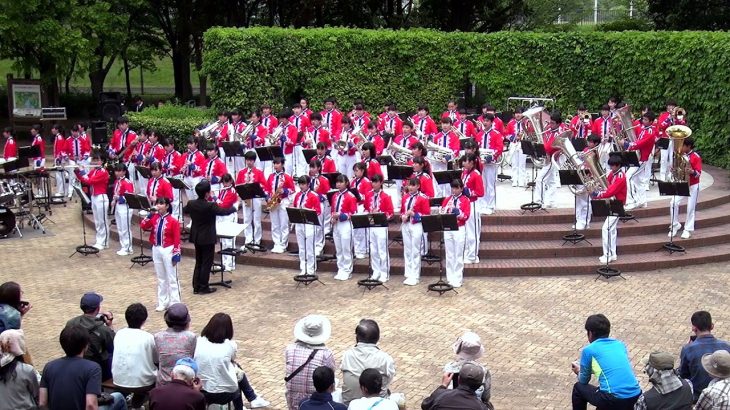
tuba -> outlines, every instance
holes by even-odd
[[[544,141],[543,136],[546,132],[545,128],[550,119],[550,115],[546,111],[544,107],[537,106],[524,111],[522,121],[525,132],[525,140],[537,145],[544,145]],[[532,162],[535,167],[541,168],[545,165],[546,161],[545,159],[532,158]]]
[[[615,134],[617,134],[619,140],[625,140],[631,143],[635,142],[636,136],[634,129],[634,125],[630,105],[625,105],[615,111],[615,117],[620,125],[620,130],[614,130]],[[623,143],[617,142],[618,150],[623,152]]]
[[[391,139],[386,149],[387,150],[392,153],[394,161],[399,165],[407,165],[409,161],[413,160],[413,156],[410,149],[406,148],[394,143],[394,138]]]
[[[692,130],[688,127],[683,125],[674,125],[667,128],[666,132],[673,144],[673,157],[671,174],[672,182],[684,182],[688,181],[688,176],[686,173],[686,169],[688,162],[687,158],[682,152],[683,141],[692,134]]]
[[[451,161],[446,159],[447,156],[453,156],[453,153],[451,149],[444,147],[442,147],[428,140],[425,145],[425,149],[432,154],[432,158],[439,162],[446,164]]]
[[[675,121],[679,120],[679,121],[683,120],[686,115],[686,110],[682,107],[675,107],[671,114],[672,119]]]
[[[606,176],[601,166],[597,153],[597,148],[590,149],[584,156],[576,152],[570,140],[571,131],[567,131],[555,137],[551,146],[553,148],[559,149],[560,154],[555,154],[552,158],[553,165],[564,170],[575,170],[582,182],[583,188],[572,185],[569,188],[574,195],[578,195],[587,192],[595,192],[605,190],[608,185]],[[558,158],[561,153],[566,157],[566,161],[561,165]]]

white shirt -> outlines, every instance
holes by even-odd
[[[398,405],[393,401],[387,398],[377,397],[371,397],[367,398],[362,398],[353,400],[348,406],[348,410],[399,410]]]
[[[383,377],[383,391],[387,390],[396,373],[394,361],[390,355],[382,351],[374,344],[359,342],[356,346],[346,351],[343,355],[341,365],[341,369],[343,373],[343,386],[342,391],[343,401],[347,403],[362,396],[359,384],[359,378],[363,370],[370,368],[377,369]]]
[[[237,378],[233,362],[237,349],[237,345],[234,341],[227,339],[222,343],[212,343],[205,337],[198,337],[195,351],[194,358],[199,367],[198,376],[201,380],[203,390],[209,393],[216,393],[235,392],[238,388]]]
[[[114,340],[114,349],[112,361],[112,372],[114,383],[119,386],[133,388],[155,385],[157,370],[155,363],[159,360],[153,335],[141,329],[125,328],[117,331]]]

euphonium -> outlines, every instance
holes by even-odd
[[[343,130],[340,135],[339,139],[336,143],[336,147],[339,151],[343,151],[347,149],[347,146],[350,138],[350,134],[347,130]]]
[[[581,194],[585,192],[595,192],[601,190],[605,190],[607,186],[607,182],[596,153],[596,147],[589,151],[583,156],[576,152],[569,137],[571,131],[566,131],[553,139],[552,148],[558,148],[560,153],[566,157],[566,161],[560,165],[558,158],[560,154],[555,154],[552,158],[553,164],[560,169],[575,170],[582,182],[583,188],[571,185],[569,188],[574,195]]]
[[[543,136],[546,132],[545,128],[550,119],[550,115],[546,111],[544,107],[537,106],[529,109],[523,112],[523,128],[526,134],[526,140],[534,144],[544,144],[544,140]],[[535,167],[542,168],[546,163],[546,159],[532,158],[532,162]]]
[[[219,125],[218,121],[214,121],[214,122],[210,124],[201,130],[200,129],[200,134],[203,138],[208,139],[212,138],[212,134],[214,129],[216,129]]]
[[[682,148],[684,140],[692,134],[692,130],[688,127],[683,125],[674,125],[667,128],[666,132],[673,144],[673,158],[671,174],[672,180],[674,182],[684,182],[688,181],[688,177],[686,173],[686,168],[688,163],[687,159],[683,153]]]
[[[394,138],[391,139],[386,148],[386,150],[392,153],[395,162],[400,165],[406,165],[409,161],[413,159],[413,156],[410,149],[394,143]]]
[[[430,141],[425,144],[426,150],[432,153],[432,158],[439,162],[446,163],[451,161],[446,159],[447,156],[453,156],[452,150],[448,148],[440,146]]]
[[[255,126],[253,123],[249,123],[240,134],[236,133],[234,135],[236,139],[237,140],[243,143],[247,140],[254,131],[255,130]]]
[[[272,134],[269,134],[267,138],[268,138],[269,144],[273,146],[278,144],[279,142],[279,138],[283,132],[285,128],[280,126],[276,128]]]

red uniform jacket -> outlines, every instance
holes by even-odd
[[[267,182],[265,178],[262,170],[254,167],[255,168],[245,168],[239,171],[237,175],[235,183],[238,185],[250,183],[256,183],[260,184],[263,188]]]
[[[493,128],[499,132],[501,134],[505,134],[505,128],[504,123],[501,118],[496,115],[494,115],[493,126]],[[484,115],[482,113],[477,119],[478,123],[483,123]]]
[[[186,158],[178,152],[174,150],[168,152],[164,152],[163,158],[161,161],[165,175],[170,176],[174,176],[180,174],[183,163]]]
[[[452,155],[457,156],[460,149],[460,143],[459,139],[453,131],[449,131],[448,133],[440,132],[435,135],[433,140],[435,144],[439,145],[439,146],[448,148],[452,150]]]
[[[365,114],[358,116],[353,114],[350,117],[354,128],[358,128],[364,131],[365,132],[370,121],[369,115]]]
[[[203,176],[209,180],[213,184],[218,183],[220,179],[227,171],[225,164],[218,156],[213,157],[215,158],[209,159],[205,163]],[[214,176],[216,179],[214,182]]]
[[[688,154],[689,162],[694,172],[690,174],[689,178],[689,182],[690,186],[695,185],[699,183],[702,171],[702,160],[700,156],[694,151],[692,151]]]
[[[365,162],[367,166],[367,175],[368,179],[373,179],[371,178],[375,175],[379,175],[383,176],[383,174],[381,166],[377,159],[373,158],[368,159],[370,160],[365,161]]]
[[[669,112],[663,112],[660,116],[658,120],[659,132],[659,138],[669,138],[666,134],[666,129],[673,125],[686,125],[686,117],[681,120],[674,119]]]
[[[607,189],[598,193],[595,199],[602,199],[614,197],[623,204],[625,203],[627,194],[627,185],[625,175],[623,171],[620,169],[616,172],[609,172],[607,179],[609,185]]]
[[[66,146],[67,148],[65,137],[59,133],[54,137],[53,156],[57,163],[65,155],[67,155],[66,150]]]
[[[349,187],[356,189],[360,195],[360,199],[358,203],[363,205],[368,193],[372,191],[372,185],[367,177],[357,178],[353,177]]]
[[[196,177],[200,177],[204,175],[204,172],[207,161],[204,155],[200,151],[196,149],[195,151],[188,151],[183,157],[183,172],[185,176]],[[189,163],[189,165],[185,166],[185,163]]]
[[[451,118],[452,122],[456,121],[457,120],[459,115],[457,110],[449,111],[447,110],[442,113],[440,117],[442,119],[447,118]]]
[[[337,172],[336,169],[336,165],[334,161],[329,155],[324,155],[326,156],[316,156],[315,158],[319,160],[322,164],[322,168],[321,172],[324,173],[332,173]]]
[[[75,171],[78,179],[83,183],[90,187],[90,196],[106,195],[109,176],[108,172],[104,169],[99,167],[97,168],[93,168],[88,174],[82,175],[77,168]]]
[[[117,198],[117,203],[121,204],[125,204],[124,195],[129,193],[131,194],[135,193],[134,185],[132,183],[127,177],[120,179],[116,179],[113,191],[113,196]]]
[[[476,140],[479,145],[481,151],[490,150],[494,150],[494,155],[493,158],[495,163],[500,160],[504,147],[504,138],[502,134],[497,131],[493,126],[488,132],[482,131],[477,134]],[[546,150],[548,148],[546,143]]]
[[[420,131],[423,135],[428,136],[434,135],[438,132],[438,128],[436,124],[430,116],[421,117],[415,114],[411,119],[416,131],[417,130]]]
[[[292,154],[295,146],[298,140],[298,132],[296,127],[292,124],[288,124],[285,129],[281,133],[279,139],[278,145],[283,149],[284,154]],[[284,142],[281,141],[282,137],[284,137]]]
[[[368,142],[372,142],[375,147],[376,153],[379,157],[382,153],[385,147],[385,142],[381,134],[377,133],[375,134],[370,134],[366,135]]]
[[[393,204],[392,199],[387,193],[382,190],[378,191],[380,192],[370,191],[365,201],[365,210],[369,213],[374,213],[381,212],[385,214],[387,218],[391,218],[394,214],[394,208]]]
[[[326,195],[330,190],[330,184],[328,179],[324,176],[320,174],[320,175],[311,178],[309,186],[311,190],[320,196],[320,201],[326,201]]]
[[[168,198],[171,202],[173,199],[173,189],[171,183],[167,179],[163,177],[157,178],[150,178],[147,183],[146,194],[148,198],[152,199],[152,197],[159,198]]]
[[[224,208],[229,208],[233,207],[237,203],[239,198],[233,186],[229,187],[222,187],[218,194],[216,202],[219,207]]]
[[[302,132],[307,130],[311,125],[310,121],[308,117],[302,113],[299,116],[293,115],[289,117],[289,122],[296,127],[297,131]]]
[[[357,148],[355,144],[361,139],[352,133],[353,129],[346,131],[342,129],[335,139],[338,140],[342,137],[342,133],[346,133],[348,135],[347,140],[348,141],[347,148],[344,150],[337,149],[339,155],[355,156],[357,152]]]
[[[278,125],[278,119],[271,115],[267,115],[269,116],[264,115],[263,117],[262,115],[260,122],[267,130],[267,134],[271,134],[275,130]]]
[[[418,177],[420,182],[420,192],[429,198],[433,198],[435,194],[434,193],[433,179],[432,179],[431,175],[425,172],[415,173],[412,175]],[[404,182],[404,186],[406,185]]]
[[[393,143],[409,149],[414,145],[419,142],[419,140],[415,135],[411,134],[407,135],[403,134],[401,135],[397,135],[395,138]]]
[[[402,127],[402,121],[398,115],[393,116],[395,117],[385,116],[378,124],[378,131],[383,132],[390,130],[389,132],[395,135],[396,137],[402,135],[403,132]]]
[[[320,113],[322,117],[322,125],[329,130],[330,134],[335,136],[339,135],[341,131],[341,126],[342,114],[338,109],[334,109],[330,111],[326,110],[321,111]]]
[[[228,122],[224,121],[223,123],[218,122],[218,126],[213,130],[213,134],[217,147],[222,147],[223,142],[228,140]]]
[[[653,150],[656,139],[656,130],[654,126],[642,127],[639,130],[636,140],[628,146],[628,150],[638,150],[639,152],[640,161],[647,161]]]
[[[611,127],[610,121],[611,123],[612,119],[609,115],[609,118],[600,117],[593,122],[592,127],[592,133],[598,135],[602,137],[607,137],[610,131]]]
[[[162,215],[154,212],[140,222],[141,228],[146,231],[150,231],[150,235],[149,240],[152,246],[159,246],[166,247],[173,246],[173,256],[180,255],[180,225],[178,220],[169,213]]]
[[[401,203],[400,214],[403,215],[409,210],[413,210],[415,214],[415,218],[410,218],[410,223],[420,223],[420,216],[430,214],[430,209],[429,198],[421,193],[403,195]]]
[[[248,136],[245,142],[245,146],[250,149],[258,147],[264,146],[266,141],[266,137],[268,134],[268,129],[259,123],[255,126],[253,131]]]
[[[459,227],[463,227],[469,218],[471,209],[470,204],[470,199],[463,195],[455,196],[451,195],[451,196],[444,198],[440,208],[447,213],[453,213],[453,209],[458,209],[457,218],[457,223]]]
[[[459,119],[454,126],[466,137],[472,138],[476,138],[477,131],[475,126],[473,122],[468,120],[460,121]]]
[[[511,142],[515,142],[517,136],[524,131],[522,122],[512,118],[507,125],[505,133],[505,137],[509,139]]]
[[[237,122],[229,122],[228,125],[228,129],[227,134],[232,136],[235,133],[239,133],[239,134],[243,132],[247,125],[244,121],[241,120]]]
[[[310,126],[308,129],[309,134],[311,135],[313,140],[317,143],[321,142],[324,143],[327,149],[331,149],[332,145],[332,142],[330,137],[330,133],[327,129],[320,125],[319,127]],[[315,148],[314,146],[310,148]]]
[[[282,171],[283,172],[277,173],[274,172],[269,175],[267,183],[264,189],[266,193],[271,197],[279,188],[283,189],[281,196],[282,199],[287,198],[289,195],[294,193],[295,187],[293,180],[291,176]]]
[[[152,147],[148,140],[143,142],[140,142],[136,144],[133,150],[133,153],[130,158],[131,162],[138,165],[143,165],[149,155],[150,155]]]
[[[462,172],[462,180],[464,184],[464,187],[468,189],[468,197],[467,192],[463,192],[468,198],[471,202],[475,202],[479,198],[484,196],[484,186],[483,179],[480,172],[477,169],[469,170],[464,169]]]
[[[116,155],[120,155],[132,142],[137,139],[137,135],[133,130],[127,129],[123,134],[120,129],[116,129],[113,134],[112,139],[109,145],[110,149],[113,150]],[[132,149],[128,149],[125,153],[122,159],[124,162],[128,162],[130,157],[132,154]]]
[[[357,204],[355,196],[348,190],[340,191],[334,194],[331,199],[331,204],[332,214],[334,215],[339,213],[348,215],[348,220],[351,215],[357,212]]]
[[[586,123],[577,115],[571,119],[570,128],[575,138],[587,138],[593,128],[593,120],[591,119]]]
[[[88,142],[88,140],[77,137],[71,137],[66,140],[66,148],[65,152],[71,159],[76,161],[85,159],[89,156],[91,151],[91,147]]]
[[[11,137],[6,140],[4,147],[3,156],[5,160],[7,160],[11,158],[16,158],[18,157],[17,150],[17,145],[13,137]]]
[[[320,196],[312,191],[311,189],[307,189],[307,191],[301,191],[296,194],[292,203],[292,207],[303,208],[313,210],[319,215],[321,214],[321,207]]]
[[[41,135],[37,134],[33,139],[31,146],[38,146],[40,151],[40,156],[32,159],[37,160],[45,159],[45,144]]]
[[[562,123],[558,126],[558,129],[554,131],[547,131],[543,134],[544,138],[544,145],[546,153],[550,158],[554,153],[560,150],[552,147],[553,142],[557,136],[568,130],[567,126]]]
[[[147,156],[147,163],[150,164],[157,162],[161,162],[165,159],[166,152],[163,146],[158,142],[150,146],[149,152]]]

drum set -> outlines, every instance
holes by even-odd
[[[41,221],[40,217],[32,212],[35,202],[35,196],[31,179],[22,173],[11,173],[7,174],[0,174],[0,239],[5,238],[14,233],[22,238],[21,228],[29,227],[35,229],[40,229],[45,235],[46,231]]]

